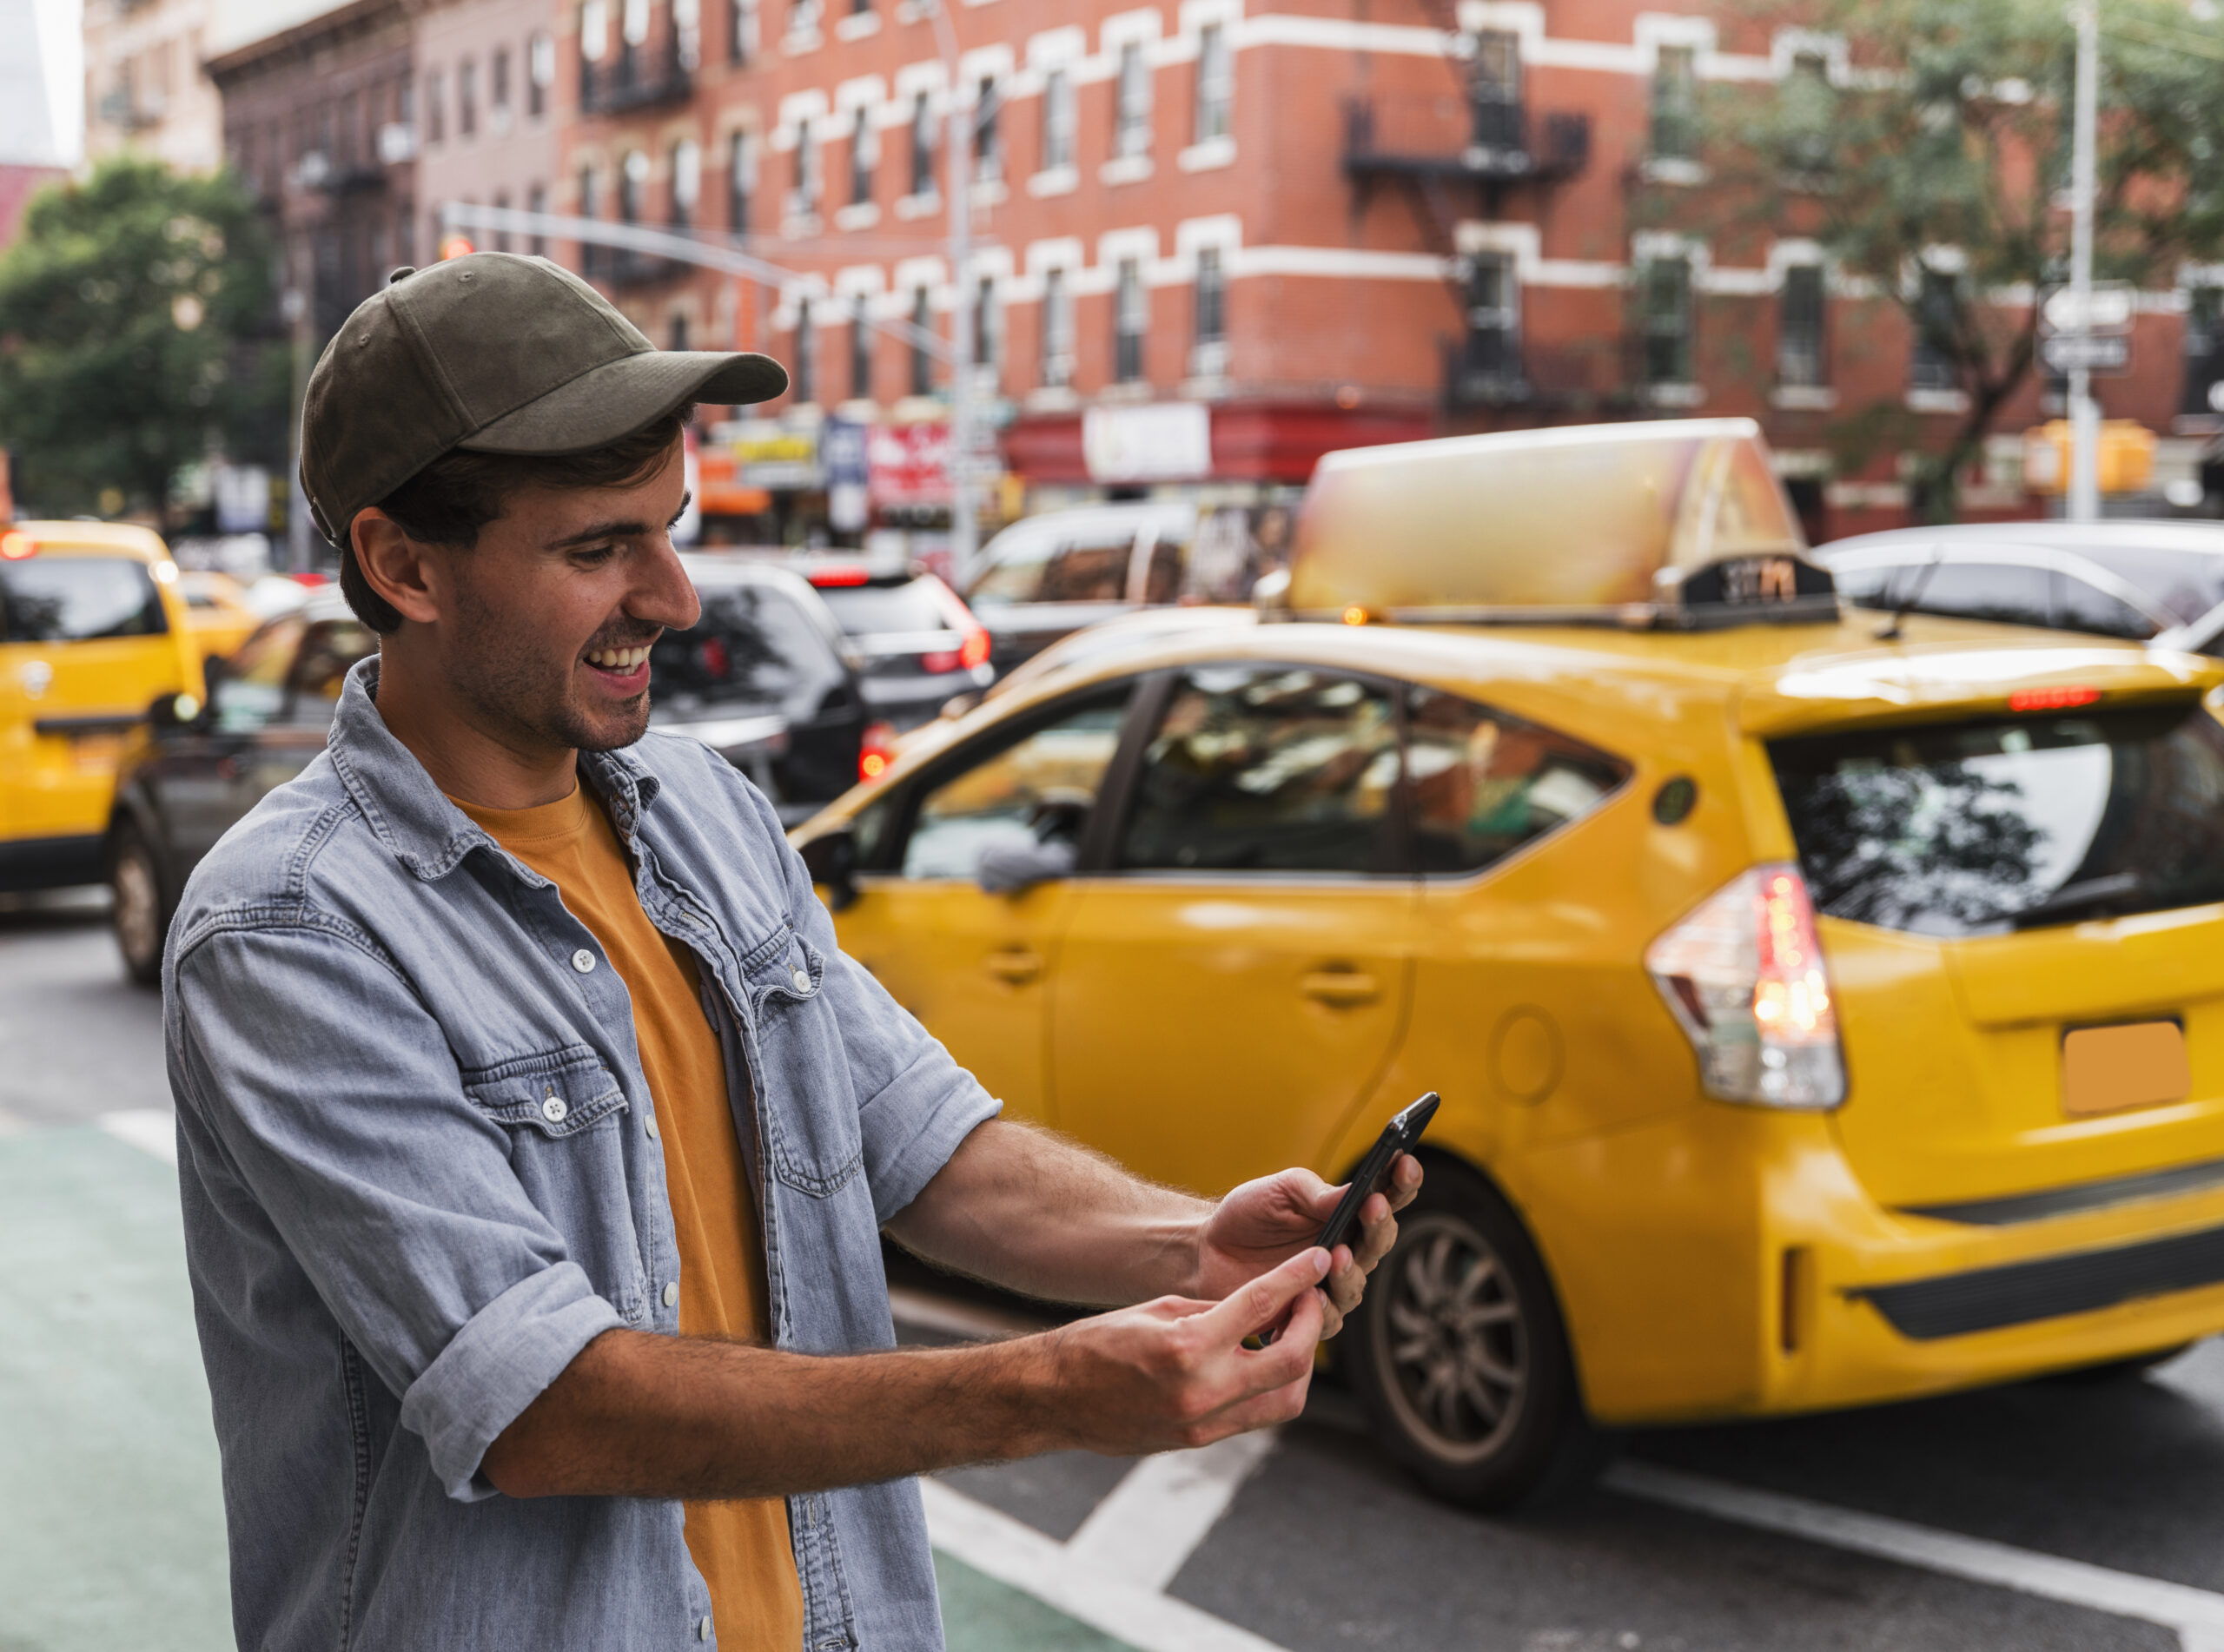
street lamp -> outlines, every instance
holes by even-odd
[[[2067,377],[2070,423],[2070,471],[2066,513],[2072,521],[2094,521],[2099,517],[2098,486],[2099,407],[2091,393],[2090,358],[2098,59],[2097,8],[2090,0],[2082,0],[2069,10],[2076,36],[2071,194],[2072,223],[2071,287],[2074,311],[2072,364]]]
[[[970,183],[972,128],[963,98],[958,45],[946,0],[927,0],[944,70],[949,103],[948,241],[953,294],[949,468],[952,492],[950,552],[953,576],[961,587],[970,573],[977,549],[973,446],[973,317],[966,287],[970,250]]]

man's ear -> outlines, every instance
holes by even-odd
[[[411,539],[398,523],[374,506],[361,510],[349,526],[351,550],[366,584],[407,620],[429,624],[439,619],[447,586],[438,548]]]

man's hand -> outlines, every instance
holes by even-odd
[[[1311,1246],[1344,1195],[1345,1186],[1330,1186],[1309,1171],[1296,1167],[1241,1185],[1222,1199],[1202,1226],[1194,1290],[1199,1297],[1216,1300]],[[1387,1192],[1371,1194],[1361,1206],[1358,1245],[1336,1246],[1327,1281],[1322,1341],[1336,1335],[1363,1295],[1367,1277],[1396,1242],[1395,1212],[1409,1205],[1422,1182],[1422,1166],[1410,1154],[1400,1154],[1393,1165]]]
[[[1314,1247],[1246,1282],[1217,1303],[1171,1296],[1076,1323],[1042,1338],[1055,1368],[1049,1388],[1057,1412],[1049,1431],[1073,1445],[1109,1455],[1130,1455],[1199,1446],[1244,1431],[1294,1419],[1303,1409],[1327,1305],[1319,1289],[1327,1259]],[[1243,1347],[1246,1338],[1278,1324],[1283,1326],[1276,1341],[1262,1350]]]

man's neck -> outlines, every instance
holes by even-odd
[[[392,650],[384,650],[374,705],[389,732],[416,757],[441,791],[457,801],[492,809],[528,809],[562,800],[578,785],[577,750],[534,742],[513,730],[491,729],[474,720],[455,696],[439,688],[431,673],[396,661]]]

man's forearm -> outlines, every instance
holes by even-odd
[[[904,1247],[943,1267],[1049,1300],[1097,1305],[1122,1305],[1169,1294],[1198,1295],[1199,1239],[1214,1207],[1205,1200],[1142,1180],[1113,1161],[1054,1133],[998,1119],[976,1127],[916,1199],[888,1225],[888,1231]]]
[[[969,1348],[905,1350],[821,1358],[738,1343],[613,1330],[595,1339],[489,1448],[482,1468],[495,1486],[510,1496],[608,1495],[695,1498],[751,1497],[804,1492],[1041,1451],[1057,1442],[1049,1398],[1056,1358],[1047,1337]]]

